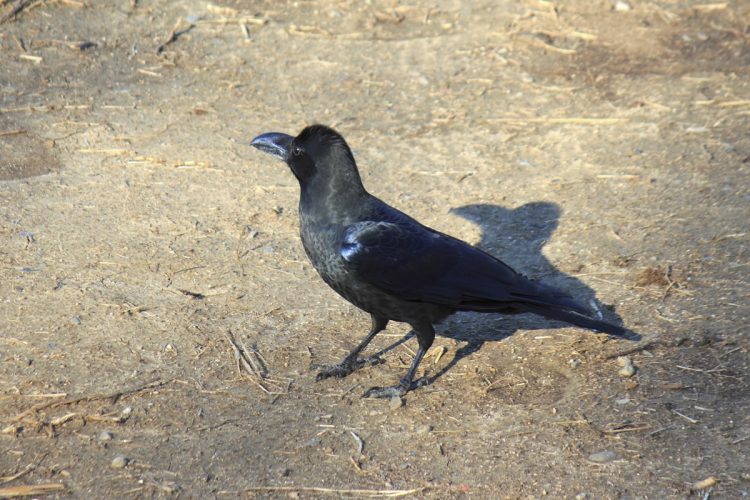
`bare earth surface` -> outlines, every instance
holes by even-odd
[[[750,305],[750,6],[747,2],[607,1],[391,2],[327,2],[18,0],[0,2],[0,373],[0,496],[45,491],[59,497],[296,497],[404,495],[427,498],[740,498],[750,493]],[[447,319],[422,370],[433,382],[398,401],[361,399],[367,387],[394,383],[405,371],[417,346],[404,325],[392,324],[368,352],[382,351],[385,362],[342,379],[317,382],[311,364],[336,362],[366,334],[370,319],[330,291],[308,264],[297,235],[297,183],[284,165],[248,147],[249,139],[266,130],[295,133],[314,121],[335,126],[349,140],[370,191],[427,224],[481,246],[524,273],[570,290],[645,337],[639,345],[532,317],[462,314]],[[620,376],[617,356],[633,349],[634,376]],[[246,355],[240,373],[234,352]]]

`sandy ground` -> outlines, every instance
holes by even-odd
[[[397,496],[428,498],[740,498],[750,493],[749,285],[750,185],[750,6],[746,2],[610,1],[426,2],[4,0],[0,12],[0,496],[25,493],[84,498]],[[249,139],[264,131],[296,132],[314,121],[335,126],[349,140],[370,191],[429,225],[479,245],[525,273],[566,288],[643,335],[638,345],[532,317],[463,314],[447,319],[422,370],[433,383],[407,395],[402,405],[360,397],[369,386],[394,383],[410,363],[416,345],[404,325],[393,325],[373,343],[387,362],[339,380],[315,382],[311,364],[337,361],[365,335],[370,319],[327,289],[306,260],[297,233],[297,184],[285,166],[248,147]],[[621,377],[617,356],[628,352],[636,375]],[[237,370],[236,351],[248,360],[244,373]],[[247,369],[267,370],[263,379]]]

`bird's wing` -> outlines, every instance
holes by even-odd
[[[367,221],[349,225],[342,234],[339,252],[349,270],[356,274],[358,278],[402,299],[446,305],[458,309],[487,310],[500,310],[505,305],[529,303],[579,309],[579,305],[564,293],[529,280],[492,256],[459,240],[417,224]]]

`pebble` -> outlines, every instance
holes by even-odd
[[[421,425],[416,428],[416,433],[419,434],[427,434],[432,431],[432,426],[428,425]]]
[[[708,132],[708,128],[704,126],[695,125],[693,126],[687,127],[685,130],[686,133],[704,133]]]
[[[618,373],[621,377],[626,378],[632,377],[636,373],[636,369],[632,362],[630,358],[626,356],[621,356],[616,359],[618,363],[621,367]]]
[[[120,422],[123,423],[128,420],[132,413],[133,409],[132,407],[128,406],[122,410],[122,411],[120,415]]]
[[[596,452],[589,455],[588,460],[598,463],[605,463],[610,462],[616,459],[617,455],[611,451],[606,450],[604,451]]]
[[[619,12],[625,12],[630,11],[632,7],[626,2],[621,0],[617,1],[614,7],[615,10]]]
[[[700,490],[707,489],[715,485],[719,481],[713,476],[709,476],[709,477],[701,481],[694,483],[691,488],[693,490]]]
[[[312,438],[305,443],[304,446],[311,447],[316,447],[320,446],[321,442],[321,438]]]
[[[572,358],[568,361],[568,365],[573,369],[574,369],[581,365],[582,361],[578,358]]]
[[[391,410],[395,410],[403,406],[404,402],[402,398],[397,396],[395,396],[389,399],[389,406]]]
[[[107,431],[103,431],[98,435],[98,440],[101,442],[111,441],[113,439],[113,435],[111,432]]]
[[[130,460],[126,457],[122,455],[118,455],[112,460],[111,464],[110,464],[112,468],[119,469],[126,467],[129,464]]]

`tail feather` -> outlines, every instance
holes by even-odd
[[[625,328],[575,312],[533,304],[524,304],[524,310],[552,319],[563,321],[571,324],[577,326],[623,338],[636,341],[641,339],[640,335]]]

